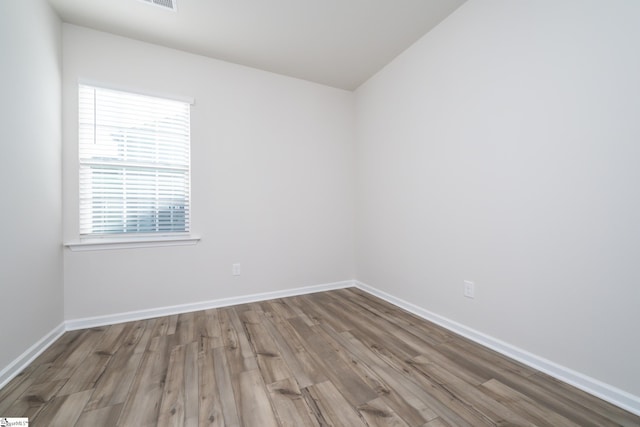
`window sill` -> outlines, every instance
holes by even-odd
[[[68,247],[71,251],[94,251],[105,250],[128,249],[155,247],[182,246],[195,245],[201,240],[200,236],[192,235],[186,235],[182,236],[161,236],[143,237],[121,238],[96,238],[64,243],[64,246]]]

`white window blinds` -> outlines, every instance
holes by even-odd
[[[80,232],[83,236],[140,233],[165,233],[188,232],[190,228],[190,107],[189,103],[83,85],[79,85]]]

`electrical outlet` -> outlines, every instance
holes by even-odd
[[[465,280],[464,283],[464,296],[470,298],[474,298],[475,296],[475,283],[471,281]]]
[[[241,267],[240,263],[236,263],[232,264],[232,275],[237,276],[239,276],[241,273]]]

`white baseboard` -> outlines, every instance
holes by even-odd
[[[313,293],[355,286],[353,280],[344,281],[277,291],[261,293],[194,303],[171,306],[93,317],[67,320],[59,325],[33,345],[21,355],[0,371],[0,389],[16,376],[38,356],[52,344],[66,331],[102,326],[163,316],[248,303],[286,297]]]
[[[30,364],[37,357],[61,336],[65,331],[65,323],[63,322],[47,334],[34,344],[7,366],[0,371],[0,389],[2,388]]]
[[[344,281],[277,291],[253,294],[249,295],[212,300],[208,301],[141,310],[86,318],[72,319],[66,321],[66,330],[74,330],[109,325],[126,322],[148,319],[158,317],[216,308],[280,298],[326,291],[355,286],[352,280]]]
[[[437,314],[358,281],[353,281],[356,287],[429,321],[430,321],[504,355],[551,376],[635,414],[640,416],[640,398],[625,391],[531,353]]]
[[[348,280],[339,282],[220,299],[202,302],[186,304],[93,317],[67,320],[59,325],[33,345],[0,372],[0,389],[4,386],[53,343],[66,331],[114,324],[227,306],[307,294],[345,288],[354,286],[362,290],[469,339],[567,383],[635,414],[640,416],[640,397],[636,396],[583,374],[572,370],[466,326],[358,281]]]

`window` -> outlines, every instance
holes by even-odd
[[[83,85],[79,85],[79,150],[80,170],[79,174],[80,237],[91,237],[123,235],[128,236],[186,233],[190,231],[190,103]]]

